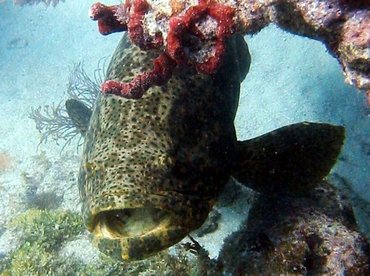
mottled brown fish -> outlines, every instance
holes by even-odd
[[[299,193],[311,187],[327,174],[335,162],[343,143],[344,131],[342,127],[325,124],[303,123],[282,128],[260,137],[242,142],[237,141],[234,126],[234,118],[237,109],[241,82],[249,71],[250,57],[246,43],[242,36],[235,36],[229,41],[224,64],[214,76],[197,74],[192,69],[176,68],[170,81],[161,87],[151,87],[141,100],[130,100],[112,95],[99,95],[86,136],[82,165],[80,171],[79,184],[85,222],[100,250],[109,255],[125,260],[133,260],[145,258],[178,242],[190,232],[202,225],[222,189],[231,176],[260,192],[271,195],[282,192]],[[107,78],[127,82],[139,73],[150,69],[154,58],[160,53],[155,50],[145,52],[130,44],[123,38],[113,56],[107,72]]]

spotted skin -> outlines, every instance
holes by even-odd
[[[110,254],[120,255],[124,259],[139,259],[176,243],[192,230],[198,228],[204,221],[213,205],[216,197],[229,178],[229,160],[233,154],[236,138],[233,122],[238,102],[240,83],[248,69],[250,60],[248,50],[244,48],[243,59],[238,59],[235,55],[236,47],[230,47],[233,51],[218,74],[213,76],[197,74],[191,69],[177,68],[167,84],[150,88],[143,98],[137,101],[111,95],[100,95],[91,118],[89,129],[86,135],[84,155],[80,175],[80,192],[83,204],[83,212],[88,229],[93,233],[100,248]],[[112,235],[99,221],[107,220],[105,215],[112,216],[109,211],[142,207],[152,209],[167,210],[170,222],[164,222],[162,227],[139,237],[119,238],[119,233],[112,239],[103,241],[103,236]],[[127,82],[136,75],[151,68],[153,59],[159,55],[158,51],[142,51],[138,48],[127,43],[126,39],[122,39],[108,67],[107,78]],[[232,68],[241,68],[240,72],[230,74]],[[237,39],[244,42],[241,36],[230,42],[235,44]]]
[[[131,100],[113,95],[99,95],[86,135],[83,157],[79,179],[79,185],[85,223],[99,249],[106,254],[125,260],[136,260],[144,258],[177,243],[190,232],[202,225],[221,190],[233,174],[244,181],[257,180],[261,191],[277,192],[263,180],[276,179],[299,179],[299,174],[292,178],[284,177],[295,173],[294,164],[299,164],[299,173],[304,171],[305,165],[315,163],[319,167],[327,168],[316,173],[313,169],[311,180],[321,179],[333,165],[341,147],[344,137],[343,128],[330,126],[326,135],[334,139],[323,139],[310,134],[307,140],[301,133],[310,133],[310,123],[294,125],[292,132],[286,129],[274,131],[261,139],[242,142],[237,141],[233,123],[239,100],[240,84],[249,70],[250,56],[243,37],[237,35],[229,39],[223,65],[214,76],[198,74],[189,68],[179,67],[174,70],[172,78],[163,86],[151,87],[140,100]],[[107,79],[128,82],[141,72],[150,70],[153,60],[161,53],[155,50],[143,51],[127,43],[127,39],[123,38],[113,56],[107,72]],[[301,154],[287,169],[279,170],[280,165],[289,161],[289,156],[294,156],[297,148],[303,149]],[[303,150],[313,143],[321,143],[320,152]],[[290,143],[295,146],[284,145],[285,135],[291,136]],[[270,155],[275,157],[275,152],[283,158],[275,158],[276,162],[270,162]],[[313,124],[315,128],[327,128],[328,125]],[[266,146],[272,155],[264,154]],[[271,172],[278,172],[278,177],[271,176]],[[294,191],[294,182],[287,186]],[[277,143],[272,142],[276,136],[280,137]],[[328,161],[324,156],[331,156]],[[279,188],[285,185],[275,185]]]

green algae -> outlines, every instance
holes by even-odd
[[[145,260],[136,262],[121,262],[101,254],[99,260],[85,264],[77,258],[73,256],[61,256],[60,251],[67,242],[77,238],[85,232],[85,227],[80,215],[69,211],[57,210],[46,210],[30,209],[14,218],[7,226],[8,230],[15,231],[19,236],[20,243],[16,249],[10,252],[8,256],[0,260],[0,276],[21,275],[93,275],[99,276],[108,275],[175,275],[179,276],[186,275],[199,275],[199,269],[195,258],[190,258],[182,248],[178,248],[176,255],[172,255],[165,251]]]
[[[5,258],[0,262],[0,275],[55,275],[54,271],[65,268],[65,272],[72,271],[77,266],[72,264],[61,259],[58,255],[59,249],[69,240],[84,232],[84,227],[83,222],[79,215],[68,211],[51,211],[34,209],[30,209],[15,217],[7,226],[7,228],[16,232],[19,236],[20,245]],[[68,267],[66,267],[65,263],[68,263]]]
[[[53,211],[33,209],[30,209],[21,214],[10,222],[9,227],[19,231],[22,233],[21,239],[23,242],[38,243],[47,249],[52,250],[57,249],[67,240],[83,232],[85,228],[81,217],[77,214],[67,211]]]

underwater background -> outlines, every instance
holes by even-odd
[[[65,258],[71,257],[86,265],[99,258],[99,253],[90,245],[88,235],[81,227],[78,220],[80,205],[77,178],[82,148],[78,147],[79,137],[63,148],[63,140],[57,144],[51,137],[45,142],[40,144],[41,135],[35,126],[35,122],[30,116],[31,109],[59,104],[67,99],[66,93],[70,76],[75,65],[82,62],[86,73],[93,77],[100,61],[111,56],[121,37],[121,33],[104,36],[100,35],[95,22],[91,21],[88,15],[89,8],[94,1],[67,1],[54,7],[40,5],[19,7],[8,1],[0,1],[0,203],[0,259],[4,260],[12,254],[14,266],[19,265],[21,269],[35,269],[26,267],[24,254],[32,252],[40,256],[44,247],[31,239],[25,247],[16,223],[30,225],[39,219],[44,227],[52,217],[56,221],[60,220],[59,226],[67,229],[57,237],[46,237],[54,239],[59,254]],[[346,126],[346,141],[340,157],[328,178],[331,183],[345,190],[353,201],[356,215],[362,231],[370,238],[370,109],[366,106],[364,93],[346,84],[337,60],[331,56],[320,42],[290,34],[271,25],[255,35],[246,37],[252,58],[251,68],[243,83],[239,106],[235,122],[238,138],[242,140],[252,138],[288,124],[304,121],[326,122]],[[248,214],[249,195],[244,195],[226,207],[218,207],[221,214],[217,231],[199,238],[199,242],[209,251],[211,257],[216,257],[225,237],[237,229],[240,223]],[[24,232],[33,232],[43,227],[29,228],[20,225]],[[44,257],[37,262],[46,264],[51,261]],[[14,253],[21,245],[25,253]],[[157,267],[153,266],[150,270],[155,274]],[[65,233],[72,233],[69,240]],[[106,1],[107,5],[117,1]],[[147,267],[142,269],[149,272]]]

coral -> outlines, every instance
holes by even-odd
[[[233,20],[234,13],[234,9],[226,5],[212,3],[212,1],[204,1],[200,0],[198,5],[193,6],[186,10],[184,15],[174,16],[169,21],[169,28],[166,43],[166,51],[172,59],[173,59],[179,64],[193,65],[200,73],[211,74],[215,73],[219,66],[225,51],[225,39],[231,36],[234,31],[234,24]]]
[[[318,187],[303,197],[282,196],[276,200],[262,195],[252,208],[244,228],[228,237],[225,241],[219,260],[226,272],[235,275],[350,275],[369,275],[370,248],[366,238],[359,233],[350,204],[339,192],[328,183],[322,182]]]
[[[70,144],[75,137],[81,134],[81,138],[85,134],[94,104],[100,90],[99,85],[105,77],[105,66],[106,58],[102,58],[98,63],[98,67],[94,72],[93,78],[89,77],[84,68],[82,62],[75,64],[70,75],[66,93],[69,100],[60,102],[57,106],[54,104],[36,108],[31,110],[29,114],[29,118],[35,121],[37,130],[41,133],[41,137],[39,145],[48,141],[48,137],[52,139],[58,144],[63,141],[63,149]]]
[[[117,5],[109,7],[104,5],[100,3],[96,3],[91,7],[90,12],[90,18],[94,20],[98,20],[98,24],[99,32],[104,35],[107,35],[115,32],[126,31],[127,29],[127,24],[121,23],[120,21],[116,20],[115,15],[117,13],[118,9],[120,6]]]
[[[215,73],[225,53],[225,39],[231,36],[234,26],[233,18],[235,9],[224,5],[206,0],[201,0],[198,5],[192,6],[181,15],[177,15],[171,18],[168,23],[169,28],[165,44],[165,50],[154,62],[154,67],[151,71],[140,74],[127,84],[111,80],[106,81],[102,86],[102,92],[135,99],[141,98],[145,91],[154,85],[163,85],[170,79],[174,67],[179,64],[193,67],[199,72],[209,74]],[[145,33],[143,23],[150,6],[145,0],[137,0],[135,1],[127,1],[123,4],[109,7],[99,3],[94,4],[90,11],[90,18],[98,21],[99,31],[105,35],[114,32],[127,30],[132,42],[144,50],[159,48],[164,44],[162,33],[156,31],[153,36],[149,36]]]
[[[331,54],[335,56],[341,63],[346,81],[360,89],[370,92],[370,1],[326,0],[279,0],[275,1],[265,0],[241,0],[237,1],[227,0],[202,0],[196,1],[184,0],[180,1],[168,0],[159,1],[155,0],[140,0],[128,1],[122,4],[110,7],[98,3],[93,5],[91,9],[91,18],[98,21],[99,29],[104,35],[113,32],[127,30],[132,42],[144,49],[164,47],[164,54],[169,57],[159,59],[171,59],[177,64],[192,66],[202,73],[211,74],[217,70],[223,56],[224,40],[235,32],[246,34],[254,34],[272,22],[283,29],[296,34],[319,40],[325,44]],[[148,78],[145,71],[130,83],[120,84],[110,81],[103,85],[103,92],[118,94],[130,98],[136,98],[141,97],[144,91],[153,85],[160,85],[152,78]],[[171,76],[165,75],[164,82]],[[131,90],[140,90],[132,94]]]
[[[154,60],[154,67],[151,71],[140,74],[134,78],[131,82],[127,83],[120,82],[109,80],[103,83],[101,89],[103,93],[107,93],[112,94],[123,96],[126,98],[137,99],[141,98],[147,89],[148,89],[153,85],[162,85],[166,83],[170,78],[173,70],[175,66],[175,62],[164,53]]]
[[[90,109],[92,109],[94,105],[95,101],[97,97],[100,92],[100,85],[105,78],[106,64],[107,58],[103,58],[99,60],[97,68],[94,72],[91,78],[85,71],[83,63],[81,62],[75,64],[70,74],[66,93],[69,99],[72,99],[80,101]]]
[[[41,106],[35,109],[32,108],[29,114],[29,118],[33,120],[36,124],[36,128],[41,134],[39,145],[47,142],[49,138],[53,139],[58,145],[61,140],[64,142],[63,148],[70,144],[73,138],[77,136],[80,133],[69,116],[66,110],[63,106],[64,102],[62,102],[57,105],[54,104],[50,105]]]
[[[331,173],[327,178],[334,186],[342,191],[349,199],[355,212],[357,222],[363,232],[366,236],[369,241],[370,239],[370,202],[361,197],[364,195],[359,193],[353,190],[354,185],[351,180],[337,173]]]

